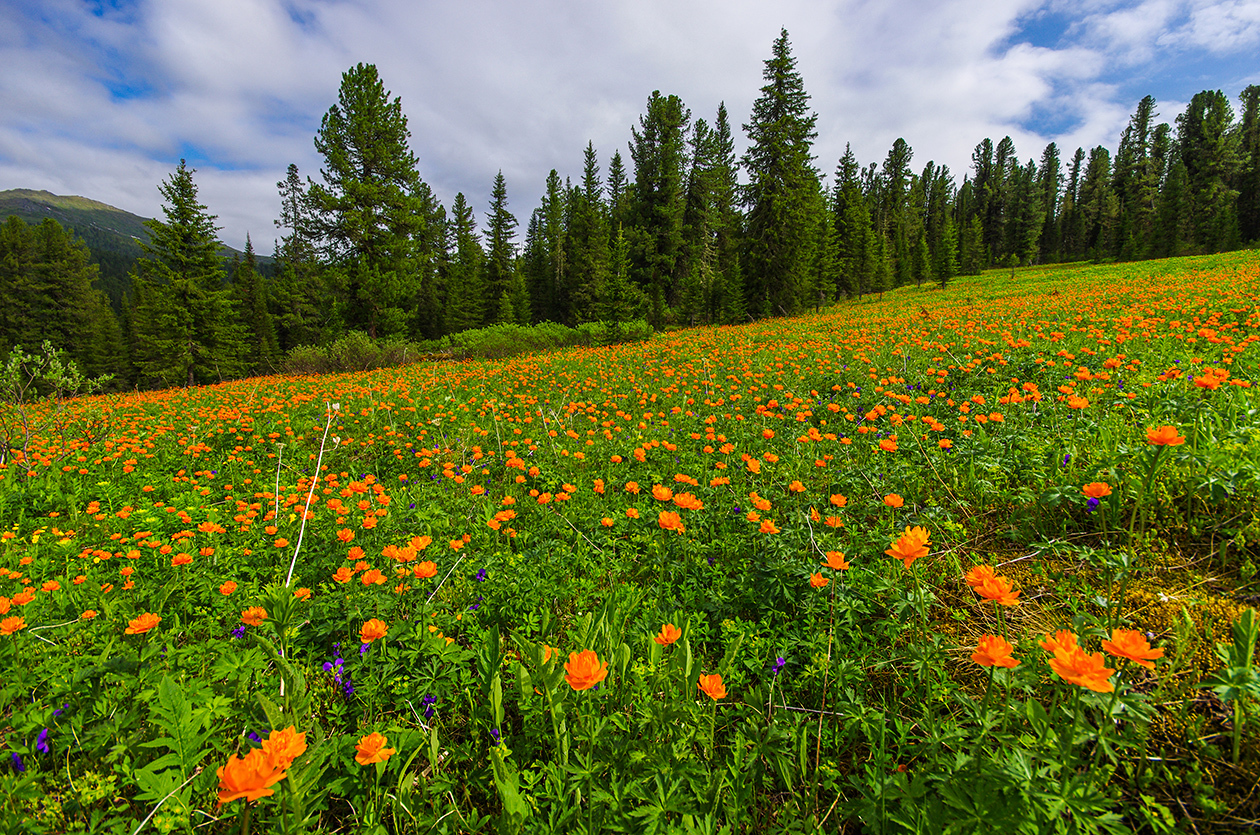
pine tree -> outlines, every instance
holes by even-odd
[[[234,265],[232,276],[232,290],[245,332],[245,342],[242,358],[249,372],[266,374],[274,371],[279,359],[278,341],[268,307],[268,294],[265,281],[259,273],[251,238],[247,235],[244,259]]]
[[[134,361],[142,381],[170,385],[197,385],[237,376],[244,371],[243,344],[244,335],[230,291],[225,286],[215,219],[199,201],[191,172],[182,159],[175,173],[158,187],[165,200],[163,211],[166,221],[146,220],[151,241],[140,243],[146,255],[138,262],[131,281],[136,299]]]
[[[281,217],[274,221],[276,227],[289,230],[276,245],[274,261],[276,269],[269,296],[273,321],[280,351],[287,351],[300,345],[320,344],[329,336],[333,292],[318,259],[314,237],[314,223],[307,195],[296,164],[289,164],[285,180],[277,182],[281,203]]]
[[[324,116],[315,139],[316,150],[324,157],[323,184],[311,184],[306,192],[314,212],[313,225],[344,291],[341,304],[346,327],[365,330],[370,337],[407,334],[411,313],[422,296],[420,261],[435,254],[417,245],[432,214],[409,142],[410,135],[399,97],[391,101],[374,65],[361,63],[344,73],[337,101]]]
[[[490,210],[487,214],[487,256],[485,264],[485,279],[486,295],[488,302],[486,313],[494,321],[503,321],[502,316],[511,309],[513,317],[520,316],[512,300],[515,253],[514,239],[517,220],[508,209],[505,179],[501,170],[496,175],[492,190],[492,200]]]
[[[1038,181],[1037,185],[1042,201],[1041,209],[1042,227],[1039,238],[1039,253],[1038,260],[1043,263],[1060,260],[1059,215],[1063,182],[1059,151],[1056,143],[1052,142],[1044,148],[1037,172]]]
[[[819,179],[814,167],[811,149],[817,116],[809,111],[809,99],[790,50],[788,34],[784,28],[772,47],[772,57],[766,61],[762,76],[766,82],[754,104],[750,122],[744,126],[751,144],[741,161],[750,179],[744,191],[744,204],[748,209],[743,265],[749,312],[758,317],[798,311],[809,282],[819,227],[817,217],[822,208]]]

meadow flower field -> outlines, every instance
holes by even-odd
[[[938,290],[907,288],[793,319],[659,334],[649,342],[484,362],[433,362],[357,375],[251,379],[216,386],[0,407],[8,442],[0,483],[0,828],[13,832],[1094,832],[1226,830],[1260,819],[1260,670],[1256,666],[1255,577],[1260,558],[1260,253],[1246,252],[1153,262],[997,271]]]

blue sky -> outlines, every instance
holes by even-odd
[[[1045,0],[779,0],[641,0],[613,3],[398,0],[0,0],[0,189],[31,188],[88,196],[148,217],[160,214],[159,182],[185,157],[225,242],[240,248],[248,231],[260,253],[271,252],[279,206],[276,185],[291,162],[317,180],[320,161],[312,142],[321,117],[335,101],[342,72],[358,62],[375,63],[387,88],[403,102],[422,176],[446,205],[462,190],[482,221],[496,171],[505,174],[510,207],[524,226],[551,169],[577,180],[587,140],[594,142],[604,172],[615,149],[631,164],[626,144],[652,90],[680,95],[695,117],[710,120],[724,100],[736,130],[748,119],[772,42],[784,26],[818,119],[817,166],[829,175],[848,141],[861,163],[881,162],[898,136],[910,143],[916,171],[929,160],[948,165],[960,183],[979,140],[1011,135],[1021,159],[1036,158],[1054,140],[1067,160],[1078,145],[1114,147],[1139,98],[1155,95],[1161,120],[1172,122],[1195,91],[1221,88],[1234,102],[1243,88],[1260,80],[1260,0]]]

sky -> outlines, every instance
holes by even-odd
[[[1196,91],[1219,88],[1235,103],[1245,86],[1260,83],[1260,0],[646,0],[627,2],[435,0],[0,0],[0,189],[25,188],[89,197],[143,216],[161,217],[160,185],[184,158],[225,243],[242,249],[247,232],[260,255],[272,252],[280,208],[277,186],[291,162],[317,181],[322,160],[313,145],[322,117],[335,102],[343,73],[360,62],[375,64],[390,97],[400,97],[422,176],[446,207],[462,191],[483,226],[496,171],[505,175],[509,207],[524,227],[544,192],[549,170],[578,181],[586,142],[594,143],[604,175],[614,150],[631,166],[628,143],[652,91],[678,95],[697,118],[712,122],[720,102],[726,103],[740,152],[746,146],[740,126],[748,121],[775,38],[785,28],[817,121],[816,166],[830,176],[849,142],[860,163],[882,162],[897,137],[910,143],[915,171],[931,160],[949,167],[958,184],[969,171],[971,152],[982,139],[1012,136],[1021,160],[1038,159],[1047,142],[1057,142],[1065,162],[1077,147],[1115,146],[1139,99],[1154,95],[1160,121],[1173,122]]]

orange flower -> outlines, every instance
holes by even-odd
[[[635,507],[630,507],[625,511],[626,517],[632,519],[636,519],[640,518],[639,512]]]
[[[701,510],[704,506],[703,502],[691,493],[678,493],[673,496],[673,501],[679,508],[690,510]]]
[[[384,747],[389,743],[386,737],[375,731],[362,737],[356,745],[356,762],[364,766],[376,763],[382,763],[395,753],[395,749]]]
[[[915,560],[927,556],[930,543],[929,536],[923,528],[917,526],[913,528],[906,527],[903,535],[891,544],[890,548],[885,551],[886,554],[902,561],[905,568],[909,569]]]
[[[829,500],[831,504],[837,507],[842,508],[847,505],[847,499],[844,495],[838,494],[831,495]]]
[[[221,804],[244,798],[248,803],[273,794],[272,786],[286,776],[285,770],[274,766],[264,749],[251,749],[243,759],[231,754],[226,765],[215,770],[219,780],[218,799]]]
[[[884,497],[883,502],[886,506],[893,508],[902,508],[904,504],[904,498],[898,494],[893,493]]]
[[[5,635],[9,635],[26,627],[27,625],[23,617],[17,616],[12,616],[0,621],[0,634]]]
[[[895,452],[898,448],[896,441],[891,439],[880,439],[878,446],[880,450],[888,452]]]
[[[658,516],[658,524],[661,529],[674,531],[678,533],[683,533],[685,528],[678,513],[671,511],[661,511]]]
[[[811,575],[810,580],[809,580],[811,587],[818,588],[825,587],[830,581],[829,579],[822,576],[821,573],[816,572]]]
[[[653,485],[652,494],[657,501],[668,501],[672,498],[673,494],[672,489],[659,484]]]
[[[80,619],[86,620],[90,620],[95,618],[98,613],[94,610],[88,610],[84,611],[80,616]]]
[[[413,569],[414,576],[421,579],[431,578],[436,576],[437,570],[436,563],[432,561],[425,561],[417,564]]]
[[[681,630],[670,623],[663,625],[659,633],[653,637],[653,641],[661,646],[668,646],[678,640],[681,635]]]
[[[304,734],[296,732],[295,727],[291,725],[285,729],[272,731],[267,739],[263,741],[261,750],[266,754],[274,767],[282,771],[288,768],[296,758],[306,751],[307,747]]]
[[[362,574],[361,581],[363,585],[384,584],[386,579],[383,573],[377,569],[370,569]]]
[[[294,590],[294,598],[305,601],[311,597],[312,591],[308,588],[302,587]]]
[[[765,534],[776,534],[780,532],[780,529],[776,526],[772,520],[766,519],[767,520],[762,520],[759,528],[759,532]]]
[[[1001,605],[1010,607],[1020,604],[1018,599],[1020,592],[1012,590],[1010,581],[1004,577],[996,576],[986,580],[973,588],[983,598],[992,600]]]
[[[171,567],[176,567],[192,563],[194,558],[188,553],[181,552],[172,557],[171,562]]]
[[[1111,641],[1104,640],[1101,645],[1103,650],[1112,655],[1119,658],[1125,658],[1149,669],[1154,669],[1153,660],[1163,657],[1164,653],[1164,648],[1151,648],[1147,639],[1135,630],[1116,629],[1112,631]]]
[[[337,531],[337,538],[344,543],[350,543],[355,537],[354,531],[349,529],[341,529]]]
[[[371,643],[377,639],[385,637],[390,627],[382,621],[374,618],[367,621],[361,628],[360,636],[363,643]]]
[[[1009,668],[1016,666],[1021,662],[1011,656],[1014,647],[1001,637],[986,634],[979,639],[977,650],[971,656],[971,660],[980,666],[989,667],[997,666]]]
[[[836,551],[829,551],[825,553],[826,559],[826,565],[834,570],[846,570],[850,568],[850,564],[845,558],[843,553]]]
[[[353,572],[348,566],[340,566],[332,576],[332,578],[335,582],[343,584],[347,583],[353,578]]]
[[[1155,428],[1148,428],[1146,435],[1148,444],[1155,446],[1174,446],[1184,444],[1186,439],[1179,434],[1176,427],[1170,425],[1166,425]]]
[[[971,568],[965,576],[965,581],[967,585],[973,588],[977,588],[985,582],[994,578],[997,576],[992,567],[986,564],[981,564]]]
[[[698,682],[698,688],[713,700],[717,701],[725,697],[727,694],[721,675],[716,673],[709,675],[700,675]]]
[[[596,653],[592,650],[585,650],[580,653],[570,653],[569,660],[564,664],[566,682],[576,691],[587,690],[604,680],[607,675],[608,663],[600,661]]]
[[[268,618],[268,614],[264,608],[256,606],[247,608],[241,615],[241,621],[250,626],[259,626]]]
[[[640,491],[640,487],[636,482],[632,481],[628,481],[624,486],[624,490],[633,494],[637,495]]]
[[[1052,670],[1067,682],[1098,692],[1108,693],[1114,691],[1114,684],[1108,680],[1115,670],[1106,668],[1102,653],[1089,654],[1080,648],[1056,650],[1054,657],[1050,659],[1049,664]]]
[[[601,520],[601,525],[605,527],[613,527],[616,521],[609,517],[602,517]]]
[[[1088,498],[1100,499],[1112,494],[1112,489],[1109,484],[1102,482],[1093,482],[1083,486],[1082,491]]]
[[[146,633],[157,626],[163,618],[153,613],[145,613],[130,621],[124,634],[142,634]]]
[[[1052,636],[1046,636],[1046,638],[1039,642],[1039,646],[1044,650],[1051,653],[1068,652],[1078,649],[1077,637],[1073,632],[1066,630],[1059,630]]]

